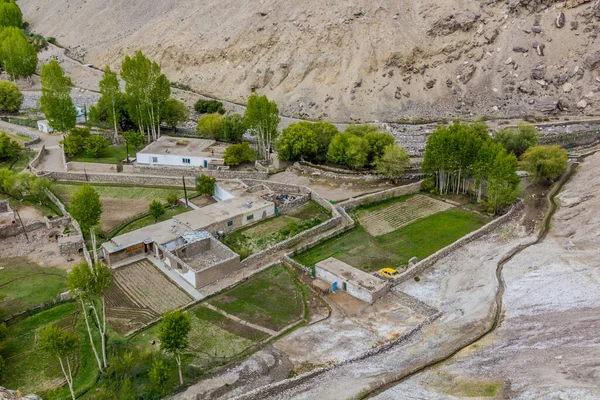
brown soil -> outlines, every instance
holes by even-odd
[[[216,203],[216,200],[209,196],[200,196],[193,199],[187,201],[190,201],[195,205],[199,207],[203,207],[212,204]]]

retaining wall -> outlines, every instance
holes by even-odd
[[[85,162],[76,162],[72,161],[66,163],[66,171],[77,171],[111,173],[118,173],[116,164],[89,163]]]
[[[23,233],[23,228],[20,223],[16,222],[12,224],[0,227],[0,238],[6,238],[18,235]],[[25,231],[30,232],[35,230],[40,229],[46,226],[46,223],[42,221],[31,221],[25,225]]]
[[[42,145],[42,146],[38,152],[38,154],[30,161],[29,166],[32,172],[37,174],[39,172],[37,168],[38,167],[40,163],[42,158],[46,152],[45,145]]]
[[[183,183],[181,177],[158,176],[125,174],[121,173],[117,174],[110,174],[93,172],[89,173],[79,172],[60,172],[52,171],[47,174],[50,179],[61,181],[87,182],[106,183],[128,184],[135,185],[162,186],[179,186]],[[186,183],[190,188],[195,186],[196,177],[186,177]]]
[[[420,191],[421,181],[415,183],[393,188],[370,194],[368,194],[339,203],[338,206],[348,209],[356,208],[358,206],[382,201],[404,195],[417,193]]]
[[[411,279],[419,275],[452,252],[473,241],[489,233],[512,218],[519,210],[523,208],[523,203],[520,201],[512,207],[508,213],[495,219],[479,229],[470,233],[458,240],[433,254],[404,271],[399,277],[394,280],[394,286]]]
[[[281,204],[277,206],[281,214],[284,214],[306,203],[311,200],[311,196],[308,194],[298,194],[294,200],[284,200]]]

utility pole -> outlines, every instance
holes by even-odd
[[[184,193],[185,199],[186,207],[189,207],[188,200],[187,191],[186,187],[185,176],[182,176],[183,185],[184,189]]]

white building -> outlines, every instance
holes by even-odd
[[[50,133],[54,132],[54,129],[49,125],[49,121],[47,120],[38,120],[37,123],[39,132],[40,131],[46,133]]]
[[[138,164],[146,165],[167,166],[187,166],[208,168],[212,161],[222,161],[222,147],[214,146],[216,141],[203,139],[176,138],[163,136],[137,153],[136,159]]]

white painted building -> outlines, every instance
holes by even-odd
[[[215,151],[212,147],[216,142],[212,140],[200,139],[176,138],[164,136],[137,153],[136,160],[138,164],[146,165],[165,166],[186,166],[208,168],[212,160],[222,161],[219,151]]]

